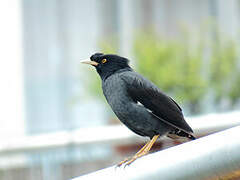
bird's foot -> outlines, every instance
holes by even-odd
[[[124,164],[124,168],[128,166],[134,162],[137,158],[135,156],[133,157]]]
[[[124,169],[127,165],[128,166],[131,164],[137,159],[149,153],[146,151],[144,151],[140,153],[133,156],[134,157],[128,158],[127,158],[119,163],[117,166],[118,167],[122,166],[124,163]]]
[[[121,165],[125,164],[124,167],[125,169],[125,167],[130,165],[131,164],[137,159],[147,154],[148,154],[148,153],[153,145],[155,141],[156,141],[159,136],[160,135],[155,135],[152,139],[141,148],[132,158],[127,158],[119,163],[117,166],[118,167],[123,166]]]
[[[125,159],[119,163],[118,163],[117,167],[119,167],[123,165],[125,163],[129,161],[129,159],[130,159],[132,158],[127,158]]]
[[[129,160],[125,163],[124,167],[128,166],[134,162],[134,161],[143,156],[147,154],[148,154],[149,151],[144,151],[135,155]]]

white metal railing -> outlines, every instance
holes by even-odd
[[[114,145],[121,144],[129,144],[135,142],[137,143],[142,142],[145,140],[144,138],[137,136],[125,127],[122,125],[116,125],[112,126],[108,126],[92,128],[85,128],[73,131],[65,131],[54,133],[40,135],[30,136],[6,140],[0,142],[0,155],[2,154],[20,152],[27,152],[31,151],[48,149],[52,148],[63,147],[70,145],[83,146],[93,143],[110,143]],[[232,113],[216,114],[212,114],[196,117],[191,118],[187,118],[188,122],[193,129],[196,136],[200,136],[223,130],[229,128],[240,125],[240,112],[230,112]],[[161,138],[160,141],[166,140],[168,138]]]
[[[92,180],[101,179],[108,180],[112,179],[117,180],[147,180],[145,179],[157,180],[161,179],[166,180],[201,180],[218,177],[235,171],[240,169],[240,126],[238,126],[233,128],[189,142],[164,150],[154,153],[139,159],[129,166],[125,168],[122,167],[118,168],[114,166],[83,176],[73,179],[74,180]]]
[[[90,128],[85,128],[77,130],[71,131],[65,131],[54,133],[32,136],[21,137],[13,139],[5,139],[5,141],[0,141],[0,155],[1,161],[0,166],[7,167],[11,167],[18,164],[25,165],[26,162],[22,158],[18,159],[12,159],[11,161],[7,160],[5,162],[4,158],[11,157],[7,155],[16,155],[19,153],[29,153],[37,151],[42,152],[40,151],[48,150],[52,148],[58,148],[70,146],[75,145],[73,146],[85,147],[86,145],[94,143],[95,144],[99,143],[102,144],[120,145],[138,143],[142,143],[147,140],[143,138],[134,134],[125,127],[121,125],[109,126]],[[196,136],[201,136],[225,129],[230,128],[234,126],[240,125],[240,112],[230,112],[232,113],[216,114],[212,114],[191,118],[187,118],[188,123],[190,124],[194,131]],[[161,138],[160,141],[169,141],[169,138]]]

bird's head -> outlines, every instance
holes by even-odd
[[[103,80],[105,79],[116,72],[116,71],[127,68],[130,68],[129,63],[128,65],[129,60],[123,57],[121,57],[117,55],[111,54],[95,53],[89,59],[81,61],[81,63],[89,64],[95,67],[98,73]]]

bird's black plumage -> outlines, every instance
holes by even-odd
[[[140,75],[137,73],[132,71],[122,75],[121,77],[125,82],[127,85],[127,90],[132,99],[136,102],[139,102],[145,106],[146,108],[150,110],[152,114],[153,114],[159,118],[159,120],[163,121],[172,126],[187,132],[191,133],[193,132],[191,128],[186,122],[183,117],[182,110],[178,104],[171,98],[163,93],[152,83],[151,82]]]
[[[116,55],[97,53],[90,58],[96,68],[96,69],[102,80],[102,89],[107,101],[118,118],[130,129],[141,136],[147,136],[151,138],[156,135],[174,134],[192,139],[195,139],[192,134],[193,132],[190,126],[185,122],[182,110],[178,104],[170,97],[166,95],[155,85],[153,83],[136,72],[128,65],[128,59]]]

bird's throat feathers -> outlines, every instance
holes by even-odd
[[[124,68],[118,69],[113,69],[115,68],[111,69],[108,69],[106,72],[105,70],[96,68],[98,73],[103,81],[104,81],[110,76],[116,73],[120,73],[126,71],[132,71],[132,68],[129,66]]]

